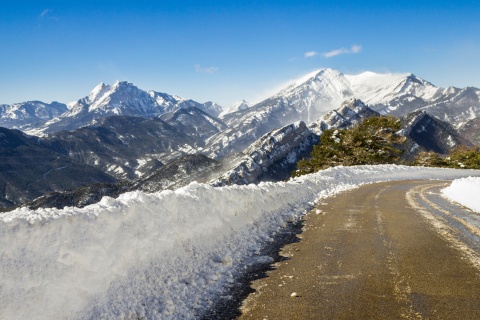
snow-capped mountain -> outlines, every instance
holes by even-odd
[[[134,116],[146,118],[152,118],[168,112],[174,111],[183,108],[195,107],[215,117],[224,109],[217,104],[212,102],[208,102],[203,104],[192,100],[154,91],[145,91],[126,81],[118,81],[112,86],[102,83],[98,85],[85,97],[74,102],[64,105],[62,112],[57,112],[47,119],[46,123],[37,123],[28,127],[30,134],[37,134],[52,133],[64,130],[74,130],[83,126],[95,124],[107,117],[115,115],[119,115]]]
[[[416,99],[421,99],[431,101],[438,94],[439,89],[430,83],[410,73],[388,74],[380,74],[372,72],[364,72],[357,75],[345,75],[344,77],[348,80],[349,86],[354,93],[354,95],[369,105],[374,106],[375,109],[384,113],[389,113],[395,110],[399,107],[399,100],[403,103],[410,102]],[[382,110],[382,106],[388,110]],[[392,104],[393,100],[397,103]]]
[[[230,113],[232,113],[238,111],[247,109],[251,107],[251,104],[244,100],[242,100],[240,101],[235,103],[227,109],[221,112],[218,117],[221,118]]]
[[[58,102],[46,103],[39,101],[27,101],[29,102],[18,103],[10,105],[0,105],[0,126],[15,129],[26,129],[41,125],[47,121],[62,114],[68,110],[67,105]]]

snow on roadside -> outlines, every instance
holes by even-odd
[[[391,180],[422,179],[451,179],[480,174],[476,171],[383,165],[379,166],[338,167],[284,182],[242,186],[213,187],[203,184],[193,183],[181,189],[150,194],[131,192],[114,199],[106,197],[99,203],[82,208],[47,209],[31,210],[23,208],[7,213],[0,213],[0,319],[94,319],[109,318],[188,319],[197,318],[220,299],[228,299],[227,289],[249,265],[270,259],[259,255],[261,247],[271,241],[274,234],[312,208],[315,201],[367,183]]]
[[[468,177],[466,178],[458,179],[453,181],[450,186],[442,190],[442,193],[450,200],[458,203],[480,214],[480,178],[476,177]]]

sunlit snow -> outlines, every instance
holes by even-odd
[[[472,210],[480,214],[480,178],[476,177],[469,177],[461,179],[454,180],[450,186],[442,190],[444,195],[451,200],[471,209]]]

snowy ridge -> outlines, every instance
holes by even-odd
[[[346,75],[351,87],[358,97],[366,103],[374,105],[383,103],[405,95],[410,95],[424,99],[432,99],[439,90],[439,89],[427,81],[421,79],[410,73],[392,73],[382,74],[371,72],[365,72],[357,75]]]
[[[307,210],[311,208],[314,201],[366,183],[390,180],[419,179],[444,179],[480,175],[479,171],[439,169],[385,165],[380,166],[338,167],[285,182],[243,186],[215,187],[196,183],[177,190],[150,194],[135,192],[123,194],[116,200],[106,197],[100,203],[80,209],[76,208],[28,210],[24,208],[0,215],[0,315],[1,319],[88,319],[111,318],[186,319],[197,318],[225,293],[247,265],[271,259],[257,255],[261,246],[290,221],[297,219]]]
[[[476,177],[467,177],[469,178],[458,179],[453,181],[450,186],[442,190],[442,192],[446,197],[452,201],[456,202],[480,214],[480,200],[478,196],[480,193],[480,178]]]

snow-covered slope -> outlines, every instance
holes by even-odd
[[[415,179],[441,179],[480,175],[478,171],[388,166],[337,167],[286,182],[244,186],[214,187],[195,183],[181,189],[150,194],[135,192],[125,194],[116,200],[105,198],[100,203],[83,208],[41,209],[34,211],[22,209],[0,215],[0,319],[186,319],[201,318],[212,305],[226,295],[249,265],[271,262],[271,257],[261,255],[263,247],[290,222],[300,218],[305,211],[311,208],[314,201],[363,184],[377,181]]]
[[[385,104],[393,100],[402,98],[403,99],[407,96],[419,98],[426,100],[432,100],[439,90],[439,89],[430,83],[410,73],[386,74],[382,74],[371,72],[365,72],[357,75],[345,75],[350,87],[357,97],[369,105],[374,105]]]
[[[223,111],[219,114],[219,118],[221,118],[230,113],[232,113],[238,111],[247,109],[252,106],[245,100],[242,100],[234,104],[227,109]]]

